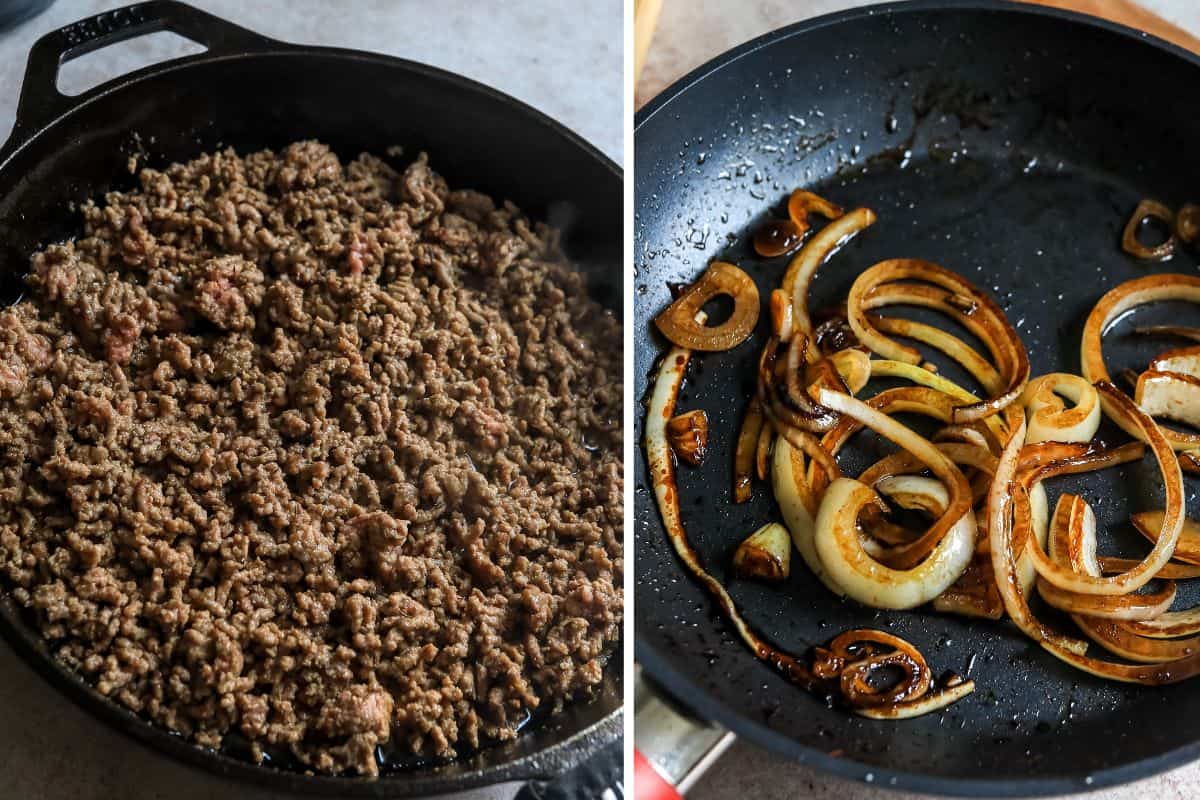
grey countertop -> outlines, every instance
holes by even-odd
[[[637,104],[644,103],[676,79],[725,50],[775,28],[821,14],[867,3],[843,0],[806,0],[790,3],[773,0],[750,0],[734,3],[723,0],[666,0],[636,93]],[[723,800],[733,797],[753,797],[759,800],[793,800],[800,798],[819,800],[924,800],[924,796],[903,794],[831,777],[778,757],[745,742],[736,742],[704,775],[688,796],[690,800]],[[1081,795],[1089,800],[1192,800],[1200,797],[1200,762],[1122,787]],[[1195,0],[1143,0],[1141,5],[1194,34],[1200,34],[1200,4]]]
[[[240,2],[236,0],[189,0],[218,15],[269,36],[295,42],[325,44],[387,53],[439,66],[496,87],[560,120],[620,163],[622,159],[622,0],[592,0],[577,9],[553,0],[524,0],[520,3],[441,0],[436,3],[377,0],[326,2],[319,0]],[[284,796],[242,786],[182,767],[114,732],[60,696],[0,642],[0,797],[16,800],[112,800],[284,800]],[[47,12],[0,36],[0,138],[9,132],[30,44],[45,32],[124,3],[98,0],[58,0]],[[68,63],[60,78],[60,88],[76,91],[128,70],[189,51],[169,34],[154,34]],[[493,800],[508,792],[484,791],[471,794],[472,800]]]

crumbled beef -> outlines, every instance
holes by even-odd
[[[241,157],[229,150],[139,175],[140,188],[85,205],[83,235],[33,256],[28,299],[0,313],[0,578],[15,599],[32,610],[58,658],[112,699],[204,746],[219,747],[231,733],[249,739],[255,752],[285,748],[315,771],[375,774],[377,745],[444,757],[512,736],[530,709],[554,708],[597,685],[622,621],[622,377],[619,323],[587,297],[583,277],[557,255],[554,235],[476,191],[450,191],[423,156],[400,171],[367,154],[345,165],[324,144],[305,142]]]

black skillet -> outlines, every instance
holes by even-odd
[[[1005,307],[1029,349],[1034,375],[1062,368],[1077,373],[1079,336],[1086,313],[1107,288],[1148,271],[1197,271],[1195,251],[1153,268],[1131,260],[1118,248],[1119,232],[1140,197],[1153,196],[1173,206],[1200,197],[1200,58],[1163,42],[1089,17],[991,0],[880,5],[807,21],[758,38],[695,70],[646,106],[635,119],[635,379],[638,398],[665,343],[649,322],[670,300],[669,283],[691,281],[714,257],[738,263],[766,290],[778,284],[786,259],[755,258],[747,236],[766,215],[781,216],[788,191],[810,186],[845,206],[870,205],[882,219],[821,269],[814,288],[813,309],[843,297],[857,273],[884,257],[918,256],[948,265],[987,290]],[[885,614],[833,598],[796,559],[791,579],[779,589],[730,579],[728,564],[738,541],[778,512],[763,484],[746,506],[730,502],[732,444],[766,326],[765,313],[754,339],[732,352],[702,356],[690,371],[679,409],[704,408],[712,421],[711,451],[703,469],[680,469],[681,504],[692,542],[757,627],[776,643],[796,653],[854,626],[882,627],[914,642],[934,667],[971,674],[979,689],[945,712],[902,723],[858,719],[798,690],[749,654],[697,584],[687,578],[664,536],[640,457],[636,481],[636,656],[658,683],[700,715],[791,758],[846,777],[917,791],[964,795],[1027,796],[1082,790],[1143,777],[1200,756],[1200,681],[1152,690],[1107,683],[1061,665],[1006,623],[974,622],[925,610]],[[1129,512],[1162,501],[1154,463],[1149,459],[1139,466],[1053,482],[1051,503],[1061,489],[1084,494],[1106,530],[1106,552],[1146,552],[1125,521]],[[1111,367],[1135,366],[1175,342],[1134,342],[1127,320],[1105,338]],[[1195,309],[1166,304],[1136,314],[1140,322],[1200,320]],[[1190,515],[1200,512],[1189,477]]]
[[[15,299],[32,250],[75,233],[79,217],[71,204],[134,183],[125,166],[130,155],[138,152],[144,164],[161,165],[230,144],[243,152],[306,138],[325,140],[345,158],[401,145],[407,158],[427,149],[436,168],[454,185],[471,187],[514,201],[534,217],[548,219],[565,229],[567,249],[588,273],[596,298],[618,314],[622,313],[620,263],[623,222],[622,173],[611,161],[559,124],[510,97],[453,74],[392,57],[340,49],[293,45],[271,40],[178,2],[150,2],[100,14],[46,35],[31,50],[12,136],[0,151],[0,283],[6,300]],[[613,658],[602,690],[592,701],[575,703],[559,714],[533,720],[514,743],[487,748],[447,765],[405,765],[378,780],[312,777],[293,770],[254,765],[234,755],[199,749],[111,703],[53,660],[39,635],[0,587],[0,634],[51,683],[111,725],[186,762],[220,774],[257,781],[279,790],[312,792],[330,796],[413,797],[461,791],[476,786],[549,779],[579,764],[621,736],[621,659]],[[205,53],[147,67],[74,97],[63,96],[54,86],[62,62],[109,44],[159,30],[169,30],[206,46]]]

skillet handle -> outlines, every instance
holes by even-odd
[[[272,40],[181,2],[173,0],[152,0],[101,13],[81,20],[44,35],[32,46],[27,63],[9,147],[24,138],[26,134],[39,129],[78,103],[80,98],[63,95],[56,87],[59,68],[68,61],[106,46],[154,32],[171,31],[204,46],[211,53],[232,53],[279,44]],[[84,93],[90,94],[109,86],[119,78]]]
[[[636,800],[680,800],[733,743],[736,738],[733,733],[701,720],[642,672],[640,665],[635,665],[635,708],[634,723]]]

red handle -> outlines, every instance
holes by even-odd
[[[635,748],[633,753],[634,761],[634,800],[682,800],[682,796],[660,774],[646,758]]]

